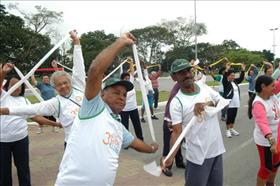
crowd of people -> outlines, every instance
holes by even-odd
[[[12,165],[12,156],[18,172],[19,185],[31,185],[29,162],[29,146],[27,118],[30,118],[41,125],[49,125],[63,128],[65,136],[64,141],[64,152],[55,184],[59,186],[76,185],[113,185],[114,183],[119,163],[119,156],[121,149],[131,148],[139,152],[148,153],[155,153],[159,148],[159,144],[153,141],[148,144],[144,138],[141,122],[145,122],[143,103],[141,109],[141,117],[138,111],[134,82],[136,77],[132,58],[128,58],[129,70],[121,74],[119,78],[110,78],[103,82],[104,75],[118,54],[126,47],[135,44],[136,38],[130,33],[125,33],[109,46],[99,53],[91,63],[86,76],[85,68],[80,41],[76,31],[71,31],[70,36],[74,45],[72,74],[62,71],[55,71],[50,77],[44,76],[41,84],[32,76],[32,84],[39,89],[44,101],[32,105],[24,96],[25,88],[23,84],[1,101],[0,116],[1,121],[0,152],[0,185],[7,186],[12,185],[11,169]],[[173,175],[171,170],[174,158],[177,168],[185,168],[185,185],[192,186],[223,186],[223,154],[225,150],[217,113],[209,114],[207,109],[214,108],[225,99],[230,100],[228,105],[221,109],[221,120],[226,122],[225,137],[230,138],[241,134],[234,128],[235,121],[240,105],[240,94],[239,85],[244,79],[249,82],[248,92],[249,96],[248,117],[255,119],[254,139],[260,159],[260,166],[256,181],[257,186],[274,185],[280,159],[280,154],[277,143],[279,127],[280,107],[279,100],[276,95],[280,92],[279,66],[275,71],[269,62],[264,62],[264,75],[260,75],[260,70],[255,65],[251,65],[246,73],[246,65],[242,64],[238,79],[229,61],[219,71],[219,75],[216,75],[209,69],[202,73],[211,75],[220,84],[218,92],[206,85],[204,75],[197,78],[197,66],[185,59],[177,59],[172,62],[170,72],[171,78],[176,82],[170,93],[165,109],[163,120],[163,151],[160,161],[163,174],[170,177]],[[159,95],[159,85],[158,81],[161,71],[161,67],[156,71],[148,72],[147,67],[142,60],[141,64],[148,101],[152,119],[156,120],[160,119],[154,113],[154,109],[158,109]],[[14,65],[10,63],[1,64],[0,71],[0,98],[6,96],[8,90],[21,79],[12,73]],[[194,117],[198,118],[185,135],[182,143],[166,158],[185,128],[189,125]],[[136,136],[129,132],[129,117],[132,122]],[[186,149],[183,155],[181,151],[182,145]],[[38,133],[42,132],[41,126]]]

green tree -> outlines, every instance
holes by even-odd
[[[245,63],[248,67],[251,64],[255,64],[257,66],[261,66],[261,63],[264,59],[265,61],[265,56],[263,54],[259,53],[252,52],[245,49],[241,49],[237,50],[233,50],[227,51],[224,56],[228,58],[230,62],[237,63]]]
[[[1,35],[0,40],[0,47],[1,51],[0,58],[1,63],[10,62],[15,63],[18,68],[25,72],[29,71],[50,49],[52,46],[49,37],[36,33],[30,29],[25,27],[24,20],[17,16],[7,13],[5,7],[2,5],[0,5],[0,31]],[[30,38],[33,38],[33,43],[31,43]],[[27,51],[29,51],[27,56]]]
[[[138,42],[137,45],[139,54],[141,57],[143,59],[149,63],[161,63],[163,56],[163,48],[171,45],[174,37],[175,36],[166,29],[167,28],[156,26],[148,26],[148,27],[137,29],[132,30],[131,33],[136,37]]]
[[[235,50],[240,49],[240,47],[235,41],[231,40],[224,40],[222,43],[222,48],[223,46],[224,50]]]
[[[54,26],[62,21],[62,17],[63,13],[49,10],[47,8],[40,6],[35,6],[35,12],[29,13],[24,11],[19,8],[17,3],[10,3],[8,7],[11,9],[17,10],[22,16],[25,22],[26,27],[33,31],[36,34],[30,35],[29,42],[29,47],[25,47],[25,51],[21,58],[26,61],[34,48],[38,48],[42,43],[38,42],[38,34],[43,35],[46,37],[55,39],[55,35],[57,34],[57,30],[54,29]],[[58,50],[54,52],[53,57],[59,58],[59,50]]]
[[[80,40],[83,50],[83,54],[86,68],[87,70],[91,62],[97,55],[99,53],[105,48],[109,45],[115,41],[116,37],[112,34],[108,34],[107,36],[103,30],[99,31],[98,30],[93,32],[88,32],[81,35]],[[70,53],[72,53],[72,50],[74,49],[71,49]]]
[[[61,22],[62,20],[62,18],[63,12],[59,12],[48,10],[47,8],[40,6],[35,6],[35,13],[28,13],[18,8],[18,4],[9,4],[9,8],[17,10],[23,17],[28,27],[32,29],[35,33],[41,33],[45,31],[46,34],[49,35],[49,32],[54,31],[48,26],[52,26]]]
[[[267,61],[273,61],[275,56],[270,50],[264,50],[266,49],[262,50],[262,53]]]
[[[174,35],[172,43],[174,46],[174,48],[185,47],[190,45],[194,43],[195,35],[199,36],[203,35],[207,33],[206,25],[203,23],[196,23],[196,27],[195,28],[195,23],[193,19],[191,19],[187,20],[187,18],[181,17],[177,17],[176,20],[167,20],[163,19],[159,25],[160,26],[165,28],[171,33]]]

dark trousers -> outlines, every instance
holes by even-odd
[[[157,108],[158,106],[159,95],[159,91],[158,88],[153,88],[154,92],[154,108]]]
[[[237,114],[238,108],[228,108],[227,111],[227,118],[226,123],[227,125],[232,124],[234,124]]]
[[[168,154],[170,150],[170,140],[172,132],[169,130],[168,125],[168,121],[164,120],[163,127],[163,141],[164,145],[163,147],[163,151],[162,155],[166,157]],[[175,163],[178,164],[182,164],[183,162],[183,158],[181,152],[181,148],[179,148],[175,157]]]
[[[255,93],[251,92],[248,91],[249,99],[254,96],[255,96]]]
[[[222,155],[219,155],[213,158],[205,159],[202,165],[199,165],[191,162],[187,160],[187,165],[185,171],[185,186],[223,186],[223,159]]]
[[[0,185],[3,186],[12,186],[12,156],[14,160],[14,163],[17,169],[18,181],[20,186],[31,186],[30,170],[29,165],[29,141],[28,136],[23,139],[18,141],[12,142],[0,142]]]
[[[129,117],[130,117],[134,128],[135,134],[137,137],[138,138],[143,141],[144,140],[142,132],[142,129],[139,117],[139,114],[137,109],[130,111],[123,111],[120,113],[121,117],[121,121],[123,125],[124,125],[127,130],[129,130]]]
[[[225,107],[221,110],[221,116],[222,118],[226,118],[227,111],[228,107],[227,106]]]

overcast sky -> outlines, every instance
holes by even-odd
[[[60,26],[61,33],[75,28],[81,33],[97,30],[103,30],[107,33],[113,33],[118,36],[122,32],[128,31],[135,28],[143,28],[150,25],[160,23],[161,19],[173,20],[177,17],[184,17],[189,18],[194,17],[194,1],[2,1],[0,2],[5,5],[16,2],[18,3],[20,8],[28,12],[34,11],[34,5],[41,5],[51,10],[62,11],[64,21]],[[277,57],[280,57],[280,1],[204,1],[198,0],[196,4],[197,16],[197,22],[201,22],[206,24],[208,33],[204,36],[198,37],[198,42],[209,42],[213,44],[221,44],[222,41],[231,39],[235,41],[242,47],[251,50],[262,50],[264,49],[273,51],[272,45],[273,43],[273,32],[268,29],[279,28],[275,33],[275,52]]]

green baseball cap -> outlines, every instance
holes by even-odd
[[[117,78],[112,78],[108,79],[105,81],[103,89],[105,89],[112,86],[117,85],[121,85],[125,87],[127,91],[129,91],[133,89],[134,87],[134,85],[129,81],[125,80],[121,80]]]
[[[192,68],[191,64],[186,60],[184,59],[176,59],[172,64],[171,66],[170,73],[173,74],[180,71],[188,68]]]

